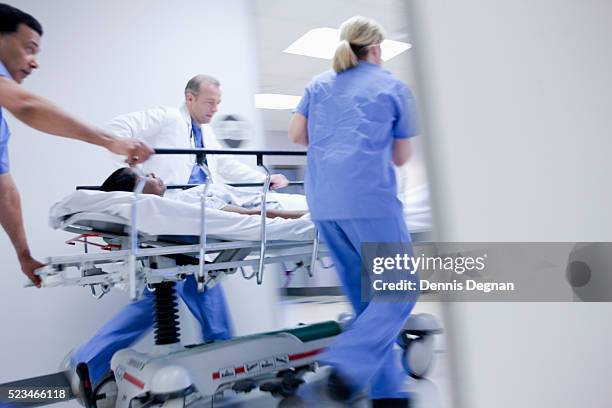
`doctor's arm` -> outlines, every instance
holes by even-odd
[[[262,183],[265,181],[265,175],[261,172],[245,164],[233,157],[228,155],[218,155],[217,160],[218,167],[217,170],[222,177],[231,183],[249,182]],[[289,182],[285,176],[281,174],[272,174],[270,178],[270,189],[274,190],[288,186]],[[207,148],[214,149],[221,149],[223,148],[214,135],[211,129],[207,129],[206,133],[214,137],[207,139]]]
[[[104,130],[108,132],[114,136],[123,140],[138,139],[143,140],[154,148],[157,147],[166,147],[164,146],[159,146],[159,141],[152,139],[152,136],[159,134],[167,119],[167,109],[163,107],[156,108],[124,114],[114,117],[109,123],[104,126]],[[117,156],[113,156],[112,161],[116,168],[125,166],[125,164],[122,158]]]
[[[116,154],[127,156],[130,163],[137,163],[145,161],[153,154],[153,150],[140,140],[124,140],[117,138],[102,130],[82,122],[65,112],[57,106],[49,101],[20,87],[17,83],[7,78],[0,78],[0,106],[4,107],[18,119],[31,127],[43,132],[55,135],[79,140],[103,147]]]
[[[146,140],[155,135],[158,134],[168,119],[168,112],[167,108],[161,106],[156,108],[124,114],[115,117],[103,128],[113,135],[120,138],[137,138]]]
[[[34,271],[44,265],[33,258],[30,253],[26,238],[18,190],[10,173],[0,174],[0,223],[9,237],[14,247],[23,272],[32,282],[35,286],[40,287],[41,282],[39,277],[34,275]]]
[[[294,143],[303,145],[308,147],[307,117],[298,112],[293,114],[289,124],[288,134],[289,140]]]

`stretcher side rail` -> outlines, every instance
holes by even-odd
[[[189,154],[197,157],[196,163],[207,176],[204,189],[201,195],[201,206],[200,241],[198,246],[199,258],[199,269],[196,275],[198,290],[203,292],[205,283],[207,269],[205,267],[206,254],[208,250],[206,228],[206,208],[205,204],[206,192],[212,181],[212,177],[202,157],[207,154],[222,155],[246,155],[255,156],[257,166],[262,168],[265,174],[265,178],[261,194],[261,233],[259,243],[259,261],[257,270],[255,274],[258,284],[262,283],[266,255],[267,243],[266,218],[266,199],[270,186],[271,173],[263,162],[263,156],[305,156],[307,151],[261,150],[237,149],[187,149],[157,148],[154,153],[162,155],[170,154],[175,155]],[[136,291],[136,262],[140,258],[139,254],[141,250],[138,239],[150,240],[139,235],[136,225],[137,211],[137,197],[142,192],[146,179],[139,173],[137,184],[134,190],[131,208],[131,227],[127,231],[130,235],[129,255],[127,260],[129,267],[128,286],[130,298],[134,300],[137,296]],[[319,246],[314,244],[311,259],[316,259],[316,251]],[[262,185],[258,183],[236,183],[242,186]],[[97,189],[97,187],[89,186],[79,186],[78,189]]]
[[[91,253],[75,255],[69,255],[50,257],[47,258],[47,266],[58,268],[74,266],[79,266],[87,263],[104,263],[120,261],[127,261],[131,253],[131,250],[118,250],[105,253]],[[199,245],[179,245],[175,246],[163,246],[148,248],[141,248],[138,253],[137,259],[144,259],[156,256],[172,255],[177,254],[190,254],[197,255],[199,251]],[[237,241],[233,242],[224,242],[209,244],[207,253],[215,253],[235,249],[248,249],[257,250],[259,247],[259,241]],[[310,254],[311,242],[301,241],[270,241],[267,248],[274,249],[278,249],[302,247],[308,249],[308,254]],[[209,265],[204,268],[211,271],[215,266]],[[260,253],[255,251],[250,254],[259,257]],[[268,263],[273,263],[277,257],[272,257]]]
[[[93,212],[83,212],[65,216],[61,225],[64,230],[103,238],[108,243],[114,244],[112,251],[108,252],[51,257],[47,259],[47,265],[39,274],[46,286],[90,286],[95,297],[101,297],[113,286],[127,283],[129,288],[129,276],[125,271],[130,267],[131,249],[120,249],[128,247],[131,238],[129,222],[120,216]],[[149,284],[167,280],[174,281],[184,279],[187,275],[198,274],[199,268],[200,244],[182,244],[170,241],[171,236],[139,234],[139,249],[133,260],[136,266],[137,289]],[[207,254],[210,260],[202,266],[201,271],[205,285],[211,286],[224,274],[232,274],[239,268],[250,267],[255,269],[259,265],[261,256],[259,241],[216,241],[207,243]],[[285,262],[296,262],[307,266],[311,256],[313,243],[309,241],[295,241],[275,240],[267,242],[269,256],[264,256],[263,265]],[[64,270],[68,268],[77,268],[81,274],[77,277],[72,277]],[[97,296],[93,285],[100,285],[103,294]],[[172,258],[179,255],[180,259]],[[165,261],[159,260],[165,256]],[[173,264],[172,259],[178,261]]]
[[[101,285],[106,293],[111,286],[129,283],[131,250],[119,250],[105,253],[94,253],[52,257],[48,258],[46,267],[39,274],[46,286],[88,286]],[[198,263],[199,245],[180,245],[145,248],[141,248],[136,256],[136,275],[139,283],[136,288],[165,280],[179,281],[190,275],[195,275],[199,270]],[[212,261],[203,265],[205,285],[211,286],[219,279],[220,275],[234,273],[238,268],[251,267],[255,269],[260,263],[259,243],[255,241],[247,242],[239,241],[212,244],[208,251],[209,255],[217,254]],[[271,241],[268,245],[268,256],[264,256],[264,264],[272,264],[284,262],[300,262],[307,266],[311,256],[312,242]],[[173,254],[190,256],[194,260],[191,264],[179,265],[175,263],[165,264],[158,258],[162,257],[171,258]],[[67,268],[76,268],[81,272],[79,277],[70,277]],[[288,248],[292,253],[284,253]]]
[[[53,257],[47,259],[47,268],[43,274],[47,277],[61,273],[65,268],[76,267],[82,271],[82,276],[78,278],[66,278],[61,281],[65,285],[111,285],[124,283],[125,277],[115,270],[115,276],[100,275],[93,277],[86,272],[113,263],[125,263],[131,251],[119,249],[109,252]],[[207,252],[210,256],[217,255],[212,262],[204,264],[203,271],[208,283],[212,276],[216,279],[222,274],[232,274],[238,268],[250,267],[255,268],[259,264],[259,241],[217,241],[207,243]],[[102,213],[84,213],[65,216],[63,230],[80,233],[85,232],[102,237],[108,242],[120,242],[119,248],[124,247],[129,235],[127,221],[120,217]],[[182,245],[164,239],[168,236],[145,235],[140,237],[139,261],[146,260],[152,263],[151,259],[158,257],[169,257],[177,255],[193,259],[198,264],[199,245],[194,244]],[[286,241],[276,240],[267,242],[267,246],[270,251],[292,250],[291,254],[274,252],[274,255],[265,257],[264,264],[287,262],[298,262],[303,264],[310,274],[315,264],[311,255],[314,246],[319,245],[318,241]],[[159,281],[160,276],[172,281],[195,272],[193,266],[161,270],[141,268],[144,272],[140,274],[148,281]],[[413,242],[427,242],[430,237],[428,232],[416,232],[411,234]],[[326,246],[321,246],[322,255],[327,253]],[[54,286],[58,286],[60,281],[56,279]]]
[[[175,190],[179,189],[183,190],[192,188],[200,186],[202,184],[174,184],[170,185],[166,185],[166,188],[170,190]],[[245,183],[225,183],[228,185],[234,187],[261,187],[265,184],[263,182],[259,183],[253,182]],[[101,186],[93,185],[80,185],[76,186],[76,190],[82,190],[99,191],[101,188]],[[289,181],[288,184],[290,186],[303,186],[305,182],[301,181]]]
[[[187,149],[157,148],[154,153],[165,155],[185,154],[196,155],[198,165],[207,176],[205,189],[201,199],[201,226],[200,249],[200,270],[197,276],[198,290],[202,291],[204,288],[204,262],[206,250],[206,224],[205,219],[206,215],[205,198],[206,191],[212,180],[210,173],[202,158],[205,154],[222,155],[243,155],[256,156],[256,165],[264,170],[265,178],[261,194],[261,224],[260,247],[260,261],[256,272],[257,284],[262,284],[263,278],[267,236],[266,232],[266,199],[270,186],[271,174],[269,169],[263,164],[263,156],[305,156],[307,151],[269,150],[229,149]]]

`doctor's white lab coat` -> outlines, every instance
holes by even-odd
[[[162,106],[148,110],[130,113],[116,117],[106,126],[106,130],[119,137],[133,137],[142,139],[153,148],[195,148],[192,136],[191,118],[184,104],[180,109]],[[144,173],[154,173],[167,184],[187,184],[196,160],[195,155],[154,155],[146,162],[139,166]],[[208,166],[215,182],[263,182],[266,178],[262,173],[230,156],[224,155],[207,155]],[[202,130],[205,148],[214,149],[222,149],[210,125],[202,125]],[[119,167],[125,166],[124,158],[115,157],[114,163]]]

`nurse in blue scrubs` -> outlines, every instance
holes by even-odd
[[[312,218],[329,249],[338,274],[357,316],[347,331],[338,338],[321,357],[321,361],[333,367],[328,387],[333,398],[349,400],[368,387],[374,406],[409,406],[408,394],[404,390],[406,376],[392,350],[395,341],[414,305],[414,301],[392,302],[369,301],[361,298],[361,243],[368,242],[410,244],[410,236],[402,216],[402,207],[398,198],[393,164],[402,166],[409,158],[409,138],[416,134],[415,101],[409,89],[389,72],[382,68],[381,49],[384,33],[379,23],[364,17],[353,17],[342,24],[339,44],[333,58],[333,69],[316,76],[308,85],[288,127],[291,141],[308,146],[307,174],[305,181],[306,195]]]

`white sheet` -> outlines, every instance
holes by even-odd
[[[182,201],[150,195],[139,195],[138,200],[138,230],[153,235],[200,235],[200,213],[199,198],[193,194],[191,201],[187,200]],[[49,221],[53,229],[61,228],[64,217],[80,212],[99,212],[121,217],[127,223],[131,218],[132,193],[120,192],[105,192],[81,190],[73,193],[53,205],[50,210]],[[207,234],[212,237],[229,240],[259,240],[260,228],[260,215],[245,215],[207,208]],[[423,186],[407,192],[401,199],[404,204],[404,213],[408,228],[412,232],[429,231],[431,227],[431,218],[427,187]],[[267,218],[267,237],[271,240],[289,240],[300,241],[313,239],[314,227],[308,216],[297,219]],[[280,203],[283,208],[293,210],[306,209],[305,196],[289,194],[270,193],[270,200]]]
[[[230,204],[247,208],[252,208],[260,206],[261,202],[261,193],[251,189],[237,188],[223,184],[217,183],[210,185],[207,191],[207,197],[206,204],[207,208],[222,209],[225,205]],[[272,192],[268,193],[266,202],[270,208],[290,210],[308,210],[305,196],[297,194],[286,194]],[[165,196],[175,200],[191,204],[195,204],[199,205],[201,192],[203,191],[204,185],[180,191],[172,190],[168,191]]]
[[[200,206],[196,204],[190,204],[152,195],[139,195],[138,200],[137,228],[142,232],[153,235],[200,235]],[[122,192],[114,192],[110,193],[95,191],[80,190],[71,194],[51,207],[49,219],[52,228],[61,228],[63,219],[67,216],[79,212],[99,212],[121,217],[127,221],[131,219],[131,213],[132,193]],[[259,240],[260,235],[260,216],[254,215],[245,215],[207,208],[206,213],[206,220],[207,232],[209,236],[229,240]],[[310,240],[314,238],[313,225],[307,218],[291,220],[276,218],[267,220],[267,237],[271,240],[293,240],[297,241]]]

